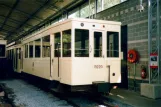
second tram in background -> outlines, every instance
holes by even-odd
[[[6,45],[7,41],[5,40],[0,40],[0,79],[6,77],[7,73],[7,68],[8,64],[7,66],[6,53]]]
[[[108,92],[112,83],[121,83],[121,54],[120,43],[121,45],[120,36],[120,27],[121,23],[119,22],[107,21],[91,19],[81,19],[75,18],[77,19],[68,19],[64,21],[51,25],[31,35],[29,35],[22,40],[20,44],[16,45],[12,44],[7,45],[8,57],[13,59],[13,63],[15,72],[22,73],[22,72],[31,75],[45,79],[53,83],[57,83],[57,86],[53,86],[59,90],[60,85],[63,89],[73,91],[87,91],[91,90],[95,88],[100,92]]]

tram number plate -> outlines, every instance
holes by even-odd
[[[94,68],[99,69],[103,68],[103,65],[94,65]]]

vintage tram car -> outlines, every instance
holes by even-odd
[[[8,52],[12,54],[15,53],[14,63],[15,71],[19,73],[24,73],[38,77],[49,81],[58,83],[58,87],[59,85],[67,87],[72,91],[86,91],[92,89],[94,85],[98,90],[102,92],[109,91],[111,84],[116,83],[121,83],[121,51],[120,47],[121,41],[120,29],[121,23],[119,22],[101,20],[91,19],[72,18],[49,26],[23,38],[20,44],[15,46],[11,45],[7,48]],[[13,52],[9,51],[13,50]]]

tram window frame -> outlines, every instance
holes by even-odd
[[[0,57],[5,57],[6,56],[6,52],[5,54],[6,50],[6,45],[4,44],[0,44]]]
[[[25,46],[25,56],[24,54],[25,58],[28,58],[29,54],[29,47],[27,42],[24,46]]]
[[[21,59],[21,48],[17,48],[19,49],[18,52],[19,58],[17,59]]]
[[[102,42],[104,41],[102,41],[103,37],[103,33],[102,32],[94,31],[94,57],[102,57],[102,52],[103,48],[102,44],[103,46]],[[100,33],[100,34],[99,35],[99,33]]]
[[[61,57],[61,32],[54,33],[54,57]],[[59,48],[59,51],[58,51],[58,48]],[[57,40],[56,38],[58,38]],[[60,46],[58,47],[58,45]],[[58,43],[60,43],[58,44]],[[59,52],[59,53],[58,53]]]
[[[50,57],[50,35],[48,35],[43,37],[42,38],[42,58]],[[49,46],[44,44],[46,43],[45,42],[49,42],[49,45]],[[48,39],[49,39],[49,40],[48,41]],[[45,40],[47,41],[44,41]],[[48,44],[48,43],[47,43],[47,44]]]
[[[29,42],[29,58],[33,58],[34,50],[33,52],[34,46],[33,41]]]
[[[71,37],[72,37],[72,30],[70,29],[62,31],[62,51],[63,51],[63,57],[71,57],[71,54],[72,52],[71,52],[71,48],[73,48],[71,47]],[[67,34],[65,35],[65,33]],[[67,33],[69,33],[68,35]],[[70,37],[68,37],[69,35]],[[66,32],[68,32],[66,33]]]
[[[120,46],[119,41],[119,32],[109,31],[107,31],[107,49],[106,47],[107,51],[107,57],[112,57],[116,58],[119,57],[119,48],[120,48],[119,44]]]
[[[18,63],[19,55],[18,56],[19,52],[18,54],[18,48],[15,48],[15,69],[19,68],[18,67]]]
[[[41,38],[34,40],[34,46],[35,54],[35,58],[41,58],[41,50],[42,50],[41,46],[42,48],[41,43]],[[36,42],[39,42],[40,44],[38,46]]]
[[[75,43],[74,41],[75,45],[75,57],[89,57],[89,45],[90,39],[89,41],[90,37],[89,35],[90,31],[87,29],[75,29]],[[76,42],[80,40],[78,39],[82,38],[81,39],[80,41],[80,45],[81,45],[78,49]],[[76,34],[77,30],[79,34]],[[86,40],[88,40],[87,42],[86,44]],[[76,37],[81,37],[79,38]],[[79,51],[81,52],[76,52]],[[84,46],[83,44],[84,42]],[[88,52],[85,52],[86,51]]]

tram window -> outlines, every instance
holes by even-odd
[[[71,57],[71,30],[67,30],[62,32],[63,38],[62,36],[63,46],[63,57]]]
[[[11,59],[11,50],[9,50],[9,59]]]
[[[17,47],[15,50],[15,69],[17,69],[18,61],[18,56],[19,52],[17,51],[19,51]]]
[[[53,56],[57,57],[60,56],[61,49],[60,51],[61,43],[61,36],[60,31],[59,33],[55,33],[54,46],[55,46],[54,53],[55,55]],[[59,49],[59,50],[58,51],[58,49]]]
[[[11,50],[11,56],[12,62],[14,59],[14,52],[12,48]]]
[[[29,45],[29,58],[33,58],[33,42],[30,42]]]
[[[37,39],[36,41],[35,39],[35,58],[40,58],[41,54],[41,39]]]
[[[5,57],[5,45],[0,45],[0,57]]]
[[[19,48],[18,51],[19,59],[21,59],[21,48]]]
[[[89,30],[77,29],[75,29],[75,57],[89,57]]]
[[[25,47],[25,58],[28,58],[28,44],[26,44]]]
[[[107,57],[119,57],[119,39],[118,32],[107,32]]]
[[[7,50],[7,59],[9,59],[9,50]]]
[[[50,35],[43,37],[42,40],[42,57],[50,57]]]
[[[11,61],[12,57],[11,49],[9,50],[10,52],[10,57],[9,55]]]
[[[94,57],[102,57],[102,32],[94,32]]]

